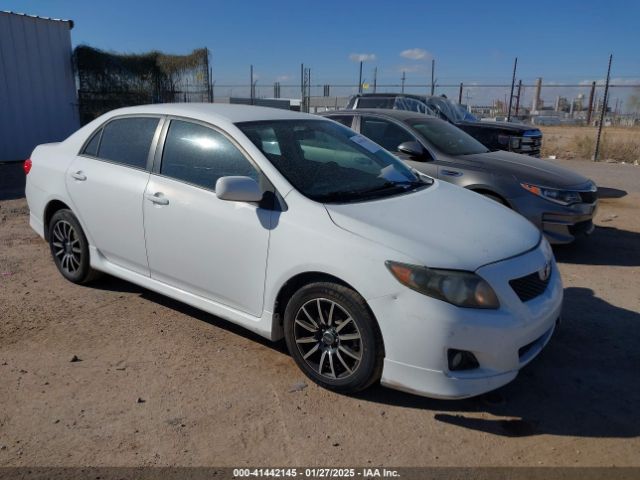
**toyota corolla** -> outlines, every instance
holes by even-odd
[[[83,285],[104,272],[179,300],[240,325],[274,341],[284,337],[292,357],[305,374],[320,385],[340,392],[355,392],[379,381],[388,386],[432,397],[457,398],[476,395],[506,384],[541,351],[552,335],[562,307],[562,284],[549,244],[529,221],[498,203],[461,188],[417,173],[373,142],[336,122],[301,113],[239,105],[176,104],[131,107],[106,113],[60,143],[38,146],[25,164],[31,226],[49,243],[54,263],[64,278]]]

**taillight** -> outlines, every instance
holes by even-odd
[[[23,168],[26,176],[27,173],[28,175],[30,171],[32,166],[32,162],[31,159],[27,159],[24,161]]]

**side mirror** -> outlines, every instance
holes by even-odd
[[[219,199],[228,201],[249,202],[258,202],[262,200],[263,194],[257,182],[252,178],[244,176],[226,176],[218,179],[215,186],[216,195]]]
[[[421,157],[425,155],[425,150],[423,146],[419,142],[415,141],[407,141],[409,142],[404,142],[397,147],[397,150],[412,157]]]

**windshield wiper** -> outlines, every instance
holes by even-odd
[[[358,200],[374,197],[381,193],[386,192],[390,194],[394,193],[398,191],[402,192],[406,192],[429,184],[420,180],[406,180],[408,181],[394,182],[386,182],[380,185],[368,189],[358,190],[344,190],[331,192],[317,196],[315,200],[324,201]]]

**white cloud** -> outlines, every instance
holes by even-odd
[[[432,54],[427,51],[423,49],[418,48],[409,49],[403,50],[400,54],[400,56],[411,60],[429,60],[433,58]]]
[[[353,53],[349,55],[349,59],[352,61],[357,62],[372,61],[376,60],[376,55],[372,53]]]
[[[281,75],[277,77],[276,76],[276,81],[281,82],[287,81],[291,79],[292,78],[288,75]]]

